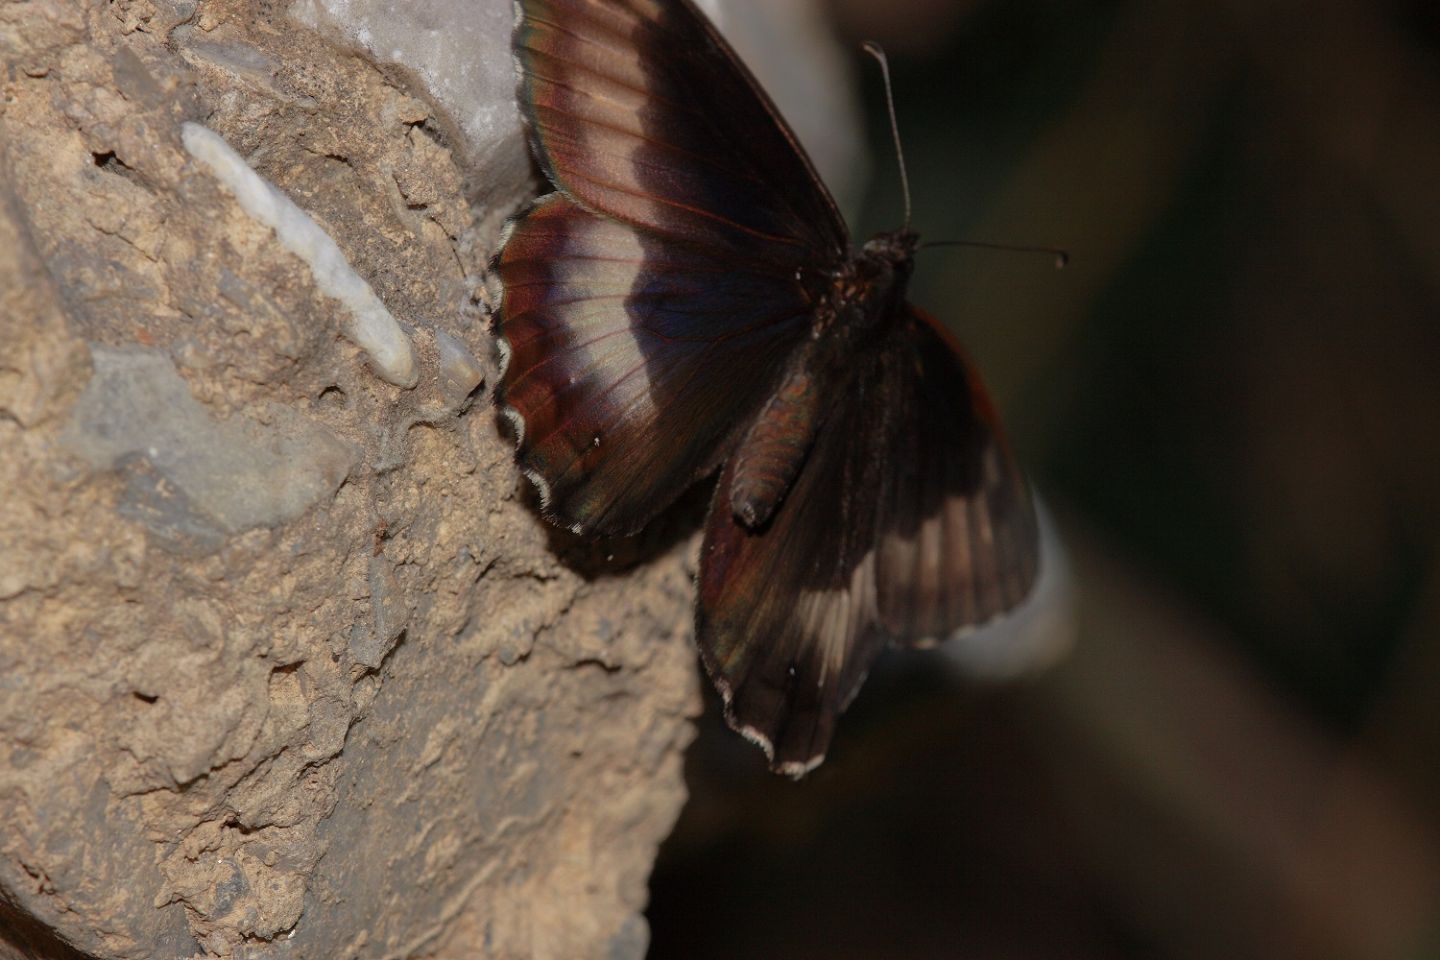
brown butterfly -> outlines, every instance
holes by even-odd
[[[520,77],[519,99],[534,154],[556,188],[511,223],[495,266],[504,288],[498,319],[504,369],[496,399],[519,435],[517,462],[540,489],[545,516],[581,534],[633,534],[698,480],[719,472],[700,557],[696,639],[731,726],[761,746],[778,772],[799,776],[822,762],[837,722],[886,644],[925,646],[989,620],[1021,603],[1037,577],[1039,539],[1031,500],[976,372],[951,334],[904,299],[919,238],[907,228],[878,235],[856,251],[834,202],[784,120],[721,36],[689,0],[519,0],[513,46]]]

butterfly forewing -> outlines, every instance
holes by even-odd
[[[773,105],[705,18],[686,0],[522,0],[514,45],[521,76],[520,100],[536,155],[556,187],[589,209],[677,240],[709,249],[731,264],[783,261],[795,266],[836,261],[847,253],[848,237],[835,205]]]
[[[806,332],[810,297],[799,278],[825,274],[842,256],[849,240],[834,205],[768,100],[705,19],[684,0],[521,0],[513,43],[520,79],[519,98],[535,154],[560,191],[514,222],[496,269],[504,285],[499,330],[508,361],[497,394],[520,434],[519,462],[540,488],[548,516],[573,529],[607,534],[634,532],[700,476],[720,465],[741,426],[764,401],[789,350]]]
[[[912,310],[878,349],[857,358],[795,484],[771,524],[755,532],[738,523],[727,506],[733,463],[724,472],[709,515],[701,558],[698,641],[708,670],[723,695],[730,724],[766,748],[776,770],[798,776],[823,760],[838,717],[852,699],[875,657],[889,643],[924,643],[975,626],[1018,604],[1034,582],[1038,553],[1033,508],[978,380],[949,340],[926,318]]]
[[[690,248],[660,242],[629,225],[587,212],[559,195],[550,195],[515,223],[495,267],[504,285],[500,329],[508,356],[497,397],[517,426],[520,465],[539,485],[547,514],[568,527],[602,533],[633,533],[700,477],[714,469],[730,448],[729,437],[767,395],[776,364],[806,332],[809,313],[791,278],[757,270],[735,271]]]

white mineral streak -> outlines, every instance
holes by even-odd
[[[409,389],[418,383],[418,369],[412,342],[363,277],[358,276],[334,241],[310,216],[256,172],[218,134],[195,122],[182,124],[182,140],[188,152],[207,167],[252,218],[273,229],[280,244],[307,263],[321,292],[341,302],[350,315],[344,334],[368,354],[377,373],[388,382]]]

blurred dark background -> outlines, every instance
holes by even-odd
[[[1021,682],[967,681],[941,653],[887,656],[846,718],[827,764],[799,785],[766,774],[758,752],[724,729],[711,702],[688,764],[692,799],[652,878],[653,958],[1440,958],[1440,6],[1432,0],[1013,0],[831,0],[843,37],[879,39],[890,52],[920,231],[928,236],[1056,244],[1072,250],[1073,267],[1056,273],[1043,258],[964,249],[923,252],[912,297],[953,327],[972,350],[1006,416],[1013,442],[1064,533],[1076,582],[1078,641],[1062,664]],[[877,172],[859,235],[898,224],[900,203],[878,83],[863,83]]]

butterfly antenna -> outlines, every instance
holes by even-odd
[[[1064,269],[1070,262],[1070,253],[1063,248],[1048,246],[1033,246],[1004,244],[963,240],[941,240],[921,243],[920,249],[949,246],[964,246],[1024,253],[1044,253],[1054,257],[1056,269]]]
[[[890,125],[899,167],[904,203],[904,229],[908,230],[911,222],[911,198],[907,171],[894,103],[892,86],[888,60],[882,48],[872,40],[863,43],[863,50],[877,60],[882,71]]]

